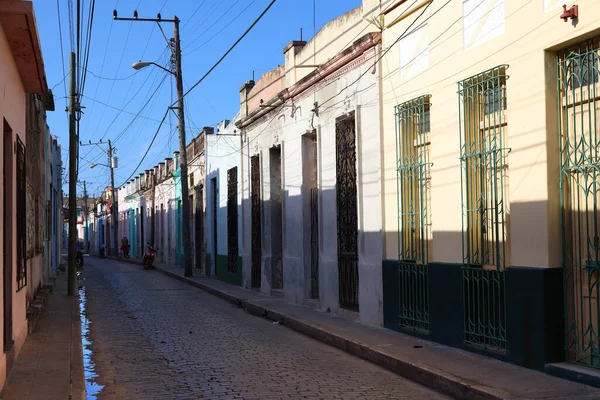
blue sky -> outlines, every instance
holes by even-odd
[[[152,66],[137,72],[130,67],[137,60],[156,61],[166,67],[168,60],[166,42],[155,23],[113,21],[112,12],[116,7],[121,17],[130,17],[137,8],[140,17],[154,17],[160,11],[164,19],[177,15],[181,22],[184,90],[194,84],[247,28],[271,0],[97,0],[96,4],[87,79],[83,95],[84,114],[80,122],[82,142],[112,139],[120,165],[115,172],[115,184],[120,185],[131,175],[147,148],[168,106],[175,98],[175,83],[167,73]],[[312,16],[316,15],[316,30],[332,19],[361,4],[361,0],[315,0],[317,13],[313,13],[313,0],[278,0],[258,24],[208,78],[186,97],[186,128],[188,141],[204,126],[214,125],[224,119],[230,119],[239,109],[239,87],[255,73],[256,80],[265,72],[283,63],[282,49],[292,40],[298,40],[301,27],[304,40],[310,40],[314,33]],[[52,134],[57,135],[63,150],[64,165],[68,168],[68,123],[65,108],[65,92],[68,88],[68,78],[64,80],[63,67],[68,71],[68,53],[71,47],[67,0],[58,0],[64,52],[61,57],[57,1],[33,0],[49,86],[55,95],[56,111],[47,113]],[[90,170],[89,165],[94,162],[107,163],[106,156],[96,147],[89,146],[80,148],[80,181],[88,180],[88,191],[96,195],[109,184],[108,169],[99,167]],[[171,113],[138,172],[151,167],[179,148],[175,116]],[[172,24],[164,22],[163,27],[168,38],[172,37]],[[90,0],[83,0],[86,11]]]

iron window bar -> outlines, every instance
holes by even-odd
[[[507,106],[506,87],[508,65],[501,65],[470,77],[458,83],[461,175],[463,224],[462,228],[463,254],[463,314],[464,318],[463,341],[467,344],[502,353],[507,351],[508,343],[506,335],[505,272],[509,250],[508,245],[508,208],[506,190],[508,168],[507,159],[510,149],[504,145],[507,126],[505,112]]]
[[[429,160],[429,148],[430,114],[430,95],[424,95],[395,106],[396,131],[397,179],[398,239],[399,314],[398,319],[399,326],[425,332],[429,331],[430,324],[429,311],[429,296],[428,273],[430,234],[429,192],[430,186],[430,171],[432,164]]]

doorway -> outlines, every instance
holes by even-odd
[[[203,188],[200,186],[195,188],[195,246],[196,268],[202,269],[203,263],[204,228],[203,201]],[[209,269],[206,270],[207,275],[210,275]]]
[[[251,288],[261,288],[261,283],[262,243],[261,239],[262,235],[261,228],[261,199],[260,190],[261,186],[260,175],[260,160],[259,155],[251,156],[251,205],[252,209],[251,216],[251,244],[252,248],[251,263]]]
[[[12,130],[8,124],[4,119],[3,124],[4,135],[3,152],[4,161],[3,170],[3,195],[0,200],[3,204],[3,217],[4,219],[3,236],[3,323],[4,351],[8,351],[13,345],[12,334],[13,330],[12,323],[12,296],[13,288],[12,284],[13,280],[12,269],[13,262],[12,245],[12,240],[13,236],[7,233],[13,232],[13,198],[12,194],[13,180],[13,149]]]
[[[213,229],[212,233],[213,241],[213,250],[214,268],[214,272],[215,276],[218,276],[217,263],[218,233],[217,214],[218,206],[217,177],[211,178],[212,202],[212,221]]]
[[[600,82],[600,37],[580,43],[558,54],[558,95],[560,142],[560,167],[562,219],[563,255],[566,336],[565,340],[567,361],[600,369],[600,295],[598,289],[600,285],[600,222],[598,218],[600,211],[600,156],[598,152],[598,136],[600,128],[597,117],[600,113],[600,101],[595,93]]]
[[[283,273],[282,250],[282,184],[281,161],[281,146],[277,146],[270,149],[270,199],[271,221],[271,265],[272,269],[271,280],[271,289],[278,290],[283,289]]]
[[[357,195],[355,120],[354,112],[336,121],[336,192],[337,214],[338,258],[339,288],[339,301],[340,307],[355,311],[359,311],[358,292],[359,285],[358,264],[358,228]]]

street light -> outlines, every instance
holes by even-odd
[[[174,39],[169,44],[174,60],[173,71],[163,67],[155,62],[147,62],[139,61],[132,64],[132,69],[139,70],[150,65],[154,65],[174,76],[176,81],[177,99],[178,97],[177,106],[169,108],[178,111],[178,123],[180,155],[181,187],[181,203],[182,211],[181,216],[183,221],[182,228],[182,237],[184,253],[184,276],[189,277],[193,276],[191,252],[190,226],[189,190],[188,186],[187,159],[184,108],[184,100],[183,83],[181,63],[181,50],[179,28],[179,24],[180,20],[175,16],[173,20],[163,20],[159,13],[156,19],[139,19],[136,12],[133,18],[119,18],[114,11],[113,16],[114,20],[131,21],[146,21],[157,22],[162,31],[161,22],[174,22]]]
[[[166,68],[165,68],[158,64],[154,62],[145,62],[139,61],[132,64],[132,68],[135,70],[140,70],[151,65],[152,65],[156,66],[165,71],[172,74],[173,75],[177,76],[174,72]]]
[[[118,202],[115,191],[114,176],[114,168],[117,168],[117,158],[113,156],[115,148],[113,148],[110,140],[108,140],[108,149],[109,165],[100,163],[95,163],[89,166],[91,170],[97,166],[103,166],[109,168],[110,172],[111,186],[111,192],[112,204],[111,209],[112,223],[111,227],[113,231],[112,235],[114,243],[114,248],[117,255],[118,255],[118,241],[117,237],[118,233],[118,220],[117,216],[118,212]]]
[[[94,168],[99,166],[102,167],[110,168],[110,165],[103,164],[97,163],[95,164],[90,165],[90,169]]]

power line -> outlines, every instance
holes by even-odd
[[[108,37],[106,41],[106,44],[104,53],[100,70],[100,75],[102,75],[105,63],[111,37],[114,20],[111,19],[111,23],[109,28]],[[97,82],[96,87],[93,98],[97,97],[98,91],[99,85],[100,87],[100,82]],[[94,114],[93,113],[94,105],[93,103],[90,111],[90,115]],[[117,0],[115,7],[115,9],[117,8],[120,0]]]
[[[147,155],[155,140],[169,112],[169,111],[168,107],[154,135],[151,142],[140,161],[132,173],[128,178],[124,180],[124,182],[121,186],[125,185],[136,173],[142,163]]]
[[[150,95],[148,99],[141,108],[139,112],[135,115],[131,122],[117,135],[113,141],[115,144],[121,138],[122,138],[127,131],[133,124],[135,122],[142,112],[152,99],[154,99],[156,94],[163,84],[168,75],[165,75],[163,79],[160,83],[155,89],[153,93]],[[110,126],[116,121],[116,117],[111,124],[107,129],[103,137],[104,137],[109,130]],[[96,161],[102,155],[99,155],[93,160]]]
[[[190,51],[185,54],[188,55],[198,50],[204,46],[217,36],[224,30],[228,28],[230,26],[247,10],[254,4],[256,0],[252,0],[242,11],[231,20],[228,24],[223,27],[212,36],[197,47]]]
[[[233,4],[219,17],[218,18],[214,18],[214,22],[208,27],[201,32],[198,36],[191,41],[189,43],[188,47],[199,39],[214,26],[226,15],[230,12],[233,7],[238,4],[240,0],[235,0]]]
[[[83,76],[83,80],[81,85],[80,94],[84,93],[85,86],[87,75],[87,69],[89,62],[89,57],[91,50],[91,40],[92,36],[94,15],[95,5],[95,0],[91,0],[90,9],[90,15],[88,19],[89,25],[88,33],[86,39],[87,44],[85,52],[85,57],[83,70],[82,72]]]
[[[126,114],[133,115],[137,115],[136,113],[123,109],[111,105],[92,98],[88,96],[83,95],[83,98],[84,97],[91,101],[102,105]],[[141,118],[156,122],[160,122],[160,120],[148,117],[142,116],[139,117]]]
[[[194,85],[186,91],[178,101],[170,105],[173,106],[185,97],[209,75],[241,41],[251,30],[262,18],[277,0],[272,0],[259,16],[255,20],[249,27],[223,55]]]
[[[65,55],[63,46],[62,31],[61,19],[60,6],[60,0],[57,0],[57,11],[58,21],[59,37],[61,52],[61,59],[63,75],[64,76],[62,82],[63,82],[65,97],[66,98],[67,96],[66,81],[65,81],[67,74],[65,70],[65,66],[64,57]],[[66,104],[68,104],[67,100],[65,100]]]
[[[85,71],[88,73],[89,73],[96,78],[102,80],[121,81],[129,79],[138,73],[138,71],[135,72],[128,76],[121,78],[111,78],[97,75],[92,71],[86,68],[85,67]]]
[[[380,61],[391,49],[396,44],[403,38],[410,29],[423,15],[431,5],[434,1],[429,2],[421,12],[408,26],[400,36],[384,51],[380,55],[375,62],[376,63]],[[338,96],[345,91],[348,87],[352,86],[358,82],[363,76],[371,71],[367,69],[362,73],[360,74],[358,78],[351,83],[342,88],[340,91],[323,102],[319,104],[320,107],[323,106],[333,99]],[[425,19],[421,24],[422,25],[449,4],[453,0],[449,0],[437,10]]]
[[[115,76],[116,77],[119,72],[127,46],[129,39],[133,23],[130,23],[129,28],[123,48],[120,58]],[[108,96],[108,99],[110,99],[114,88],[114,82],[116,81],[113,81],[110,88]],[[96,133],[98,128],[99,124],[96,124],[92,136],[95,136]],[[104,108],[100,117],[101,121],[103,117],[106,110],[106,108]],[[104,138],[105,134],[101,137]],[[131,84],[130,87],[131,89]]]
[[[206,1],[207,0],[203,0],[192,14],[188,19],[183,25],[181,28],[182,32],[185,27],[192,19],[200,9],[202,6]]]

